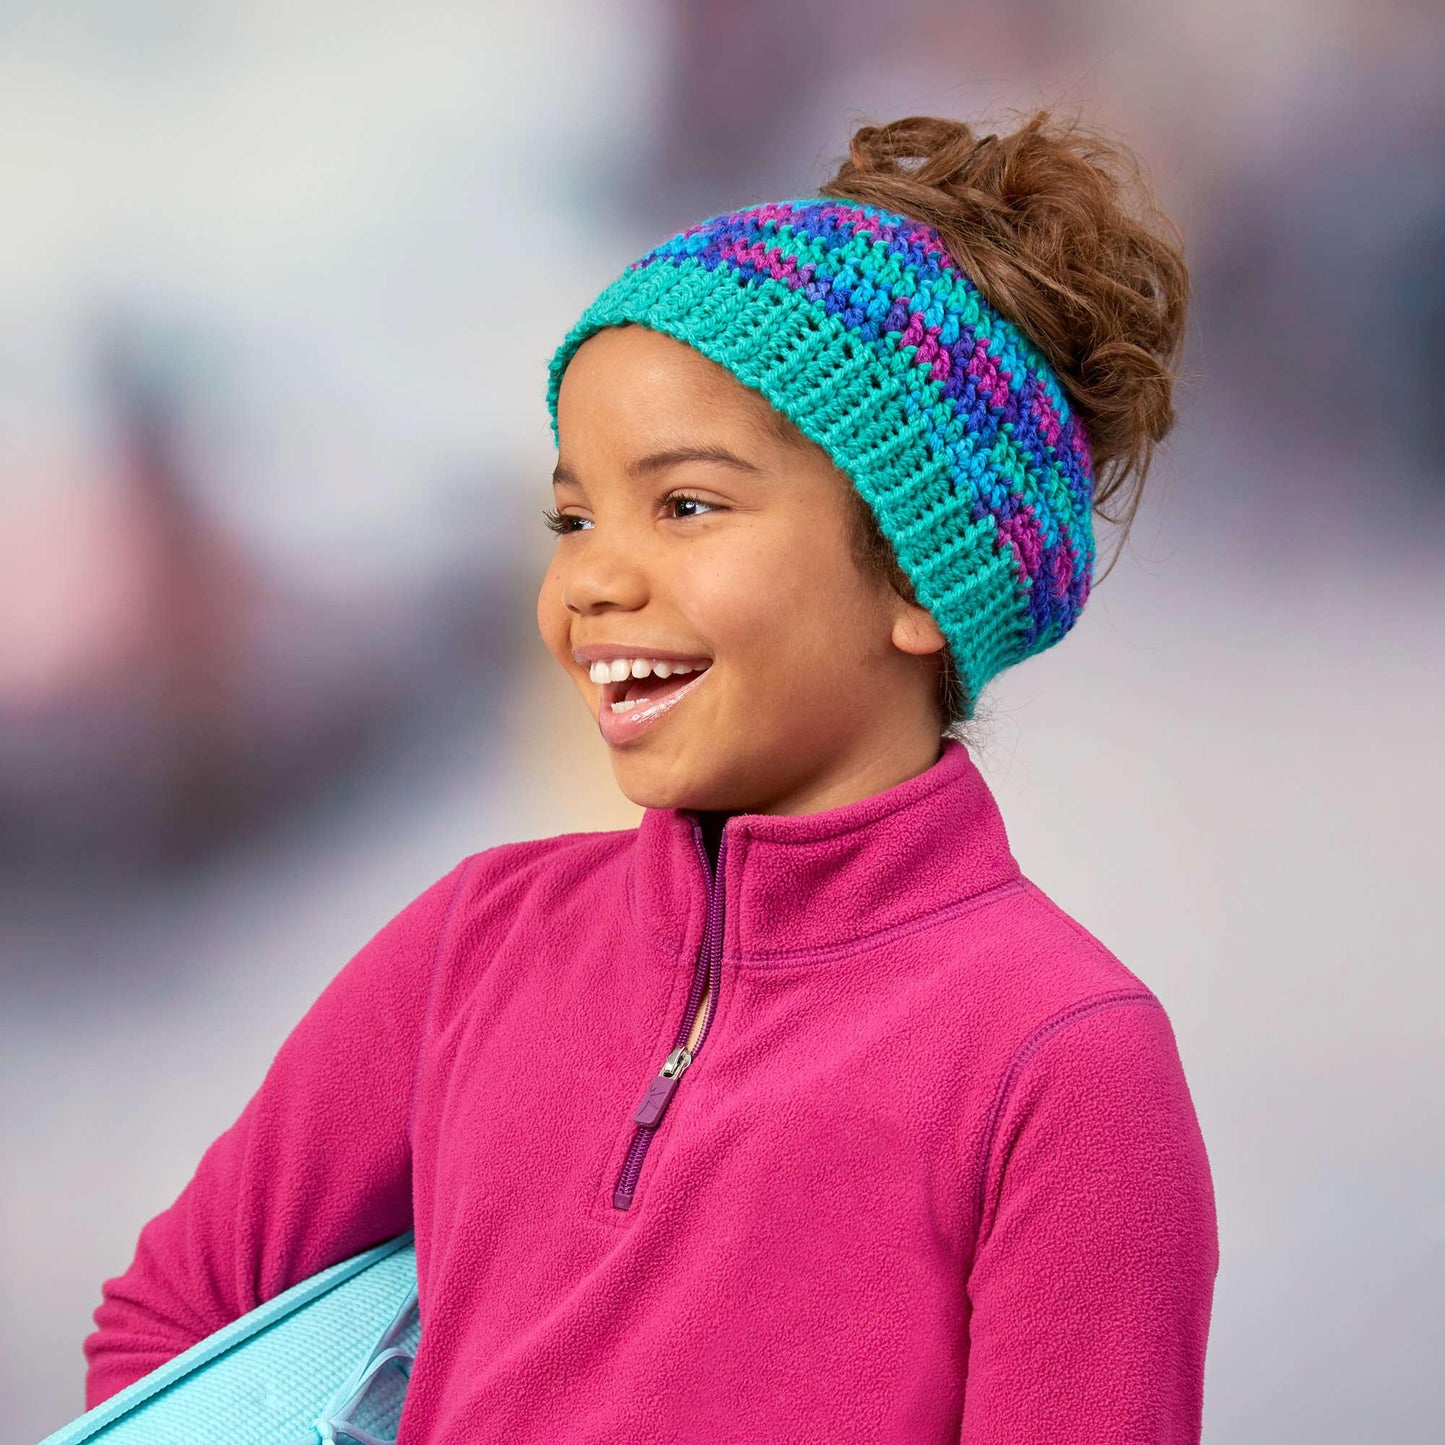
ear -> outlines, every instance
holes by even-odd
[[[895,594],[895,609],[891,640],[901,651],[919,656],[942,652],[946,644],[946,640],[931,613],[924,607]]]

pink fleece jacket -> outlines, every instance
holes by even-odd
[[[649,808],[636,828],[505,844],[470,855],[404,909],[336,975],[284,1043],[240,1118],[209,1147],[177,1201],[144,1226],[128,1272],[106,1281],[85,1348],[88,1409],[198,1340],[315,1272],[415,1226],[423,1333],[400,1429],[400,1445],[674,1445],[678,1442],[1061,1442],[1198,1442],[1203,1370],[1218,1251],[1210,1168],[1169,1020],[1150,988],[1019,872],[994,798],[963,745],[949,739],[932,768],[878,795],[809,816],[737,814],[726,821],[715,871],[694,813]],[[713,1000],[693,1062],[666,1076],[663,1063],[686,1040],[708,978]]]

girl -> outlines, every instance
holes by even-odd
[[[645,810],[638,828],[504,844],[468,857],[406,907],[336,976],[280,1049],[260,1088],[171,1207],[144,1226],[129,1272],[108,1281],[88,1339],[87,1408],[299,1280],[415,1226],[423,1333],[401,1422],[401,1445],[554,1442],[1188,1442],[1200,1439],[1203,1362],[1218,1254],[1209,1166],[1169,1020],[1149,987],[1024,875],[961,733],[991,676],[1062,638],[1089,596],[1094,558],[1091,513],[1147,472],[1150,449],[1172,426],[1171,367],[1182,340],[1188,278],[1179,248],[1124,212],[1114,150],[1039,113],[1007,137],[928,117],[859,129],[839,173],[816,194],[709,218],[646,253],[592,303],[553,357],[548,395],[559,452],[548,524],[558,536],[537,604],[541,635],[596,717],[621,790]]]

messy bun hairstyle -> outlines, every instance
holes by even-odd
[[[816,195],[891,210],[936,229],[953,259],[991,306],[1021,329],[1047,359],[1088,434],[1095,479],[1093,512],[1121,529],[1121,546],[1136,513],[1155,448],[1177,421],[1172,395],[1184,338],[1189,282],[1179,230],[1158,210],[1137,159],[1126,147],[1040,109],[1008,135],[978,134],[965,122],[921,115],[857,128],[849,142],[849,155]],[[851,487],[859,561],[888,578],[904,597],[916,602],[911,585],[861,494]],[[940,690],[945,732],[954,732],[965,716],[958,677],[946,648]]]

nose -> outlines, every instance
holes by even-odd
[[[558,557],[561,597],[569,611],[582,615],[611,608],[634,610],[645,603],[649,590],[645,571],[635,546],[629,546],[625,537],[619,534],[610,538],[595,529],[580,545],[573,546],[566,557]]]

